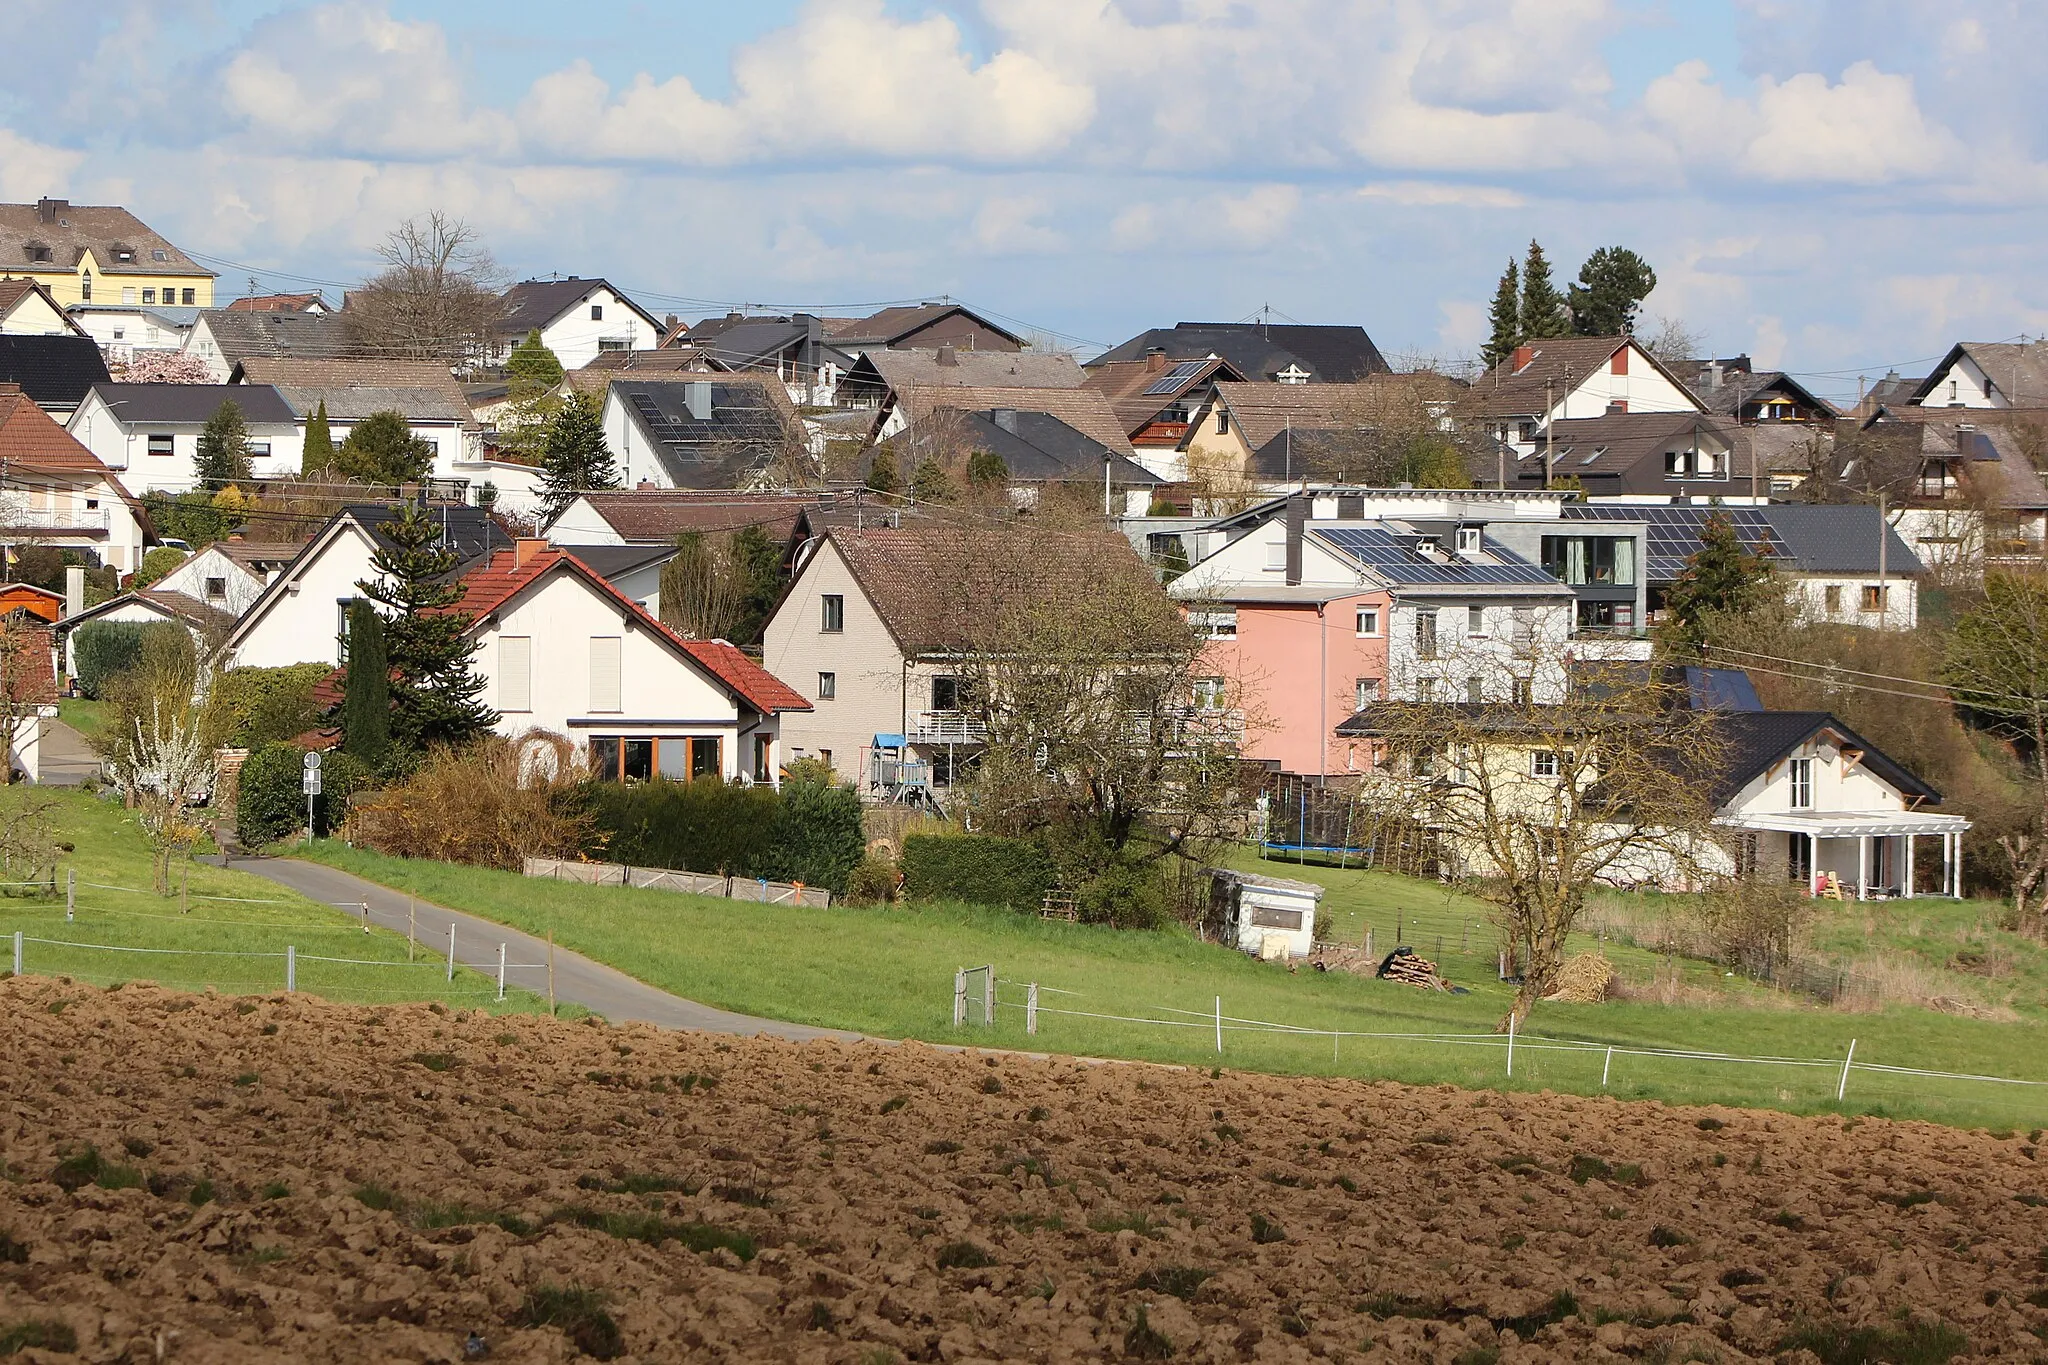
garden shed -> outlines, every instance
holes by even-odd
[[[1210,921],[1221,941],[1266,961],[1307,957],[1313,945],[1315,917],[1324,888],[1312,883],[1229,869],[1212,868]]]

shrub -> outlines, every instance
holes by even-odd
[[[461,750],[435,749],[406,781],[356,798],[350,803],[348,831],[354,841],[381,853],[519,870],[524,856],[575,857],[594,842],[592,818],[577,802],[565,799],[582,776],[572,746],[564,738],[534,729],[515,739],[487,734]]]
[[[863,862],[865,847],[861,802],[851,788],[811,781],[786,782],[781,790],[771,852],[762,874],[780,880],[830,888],[835,895],[846,894],[853,871]]]
[[[154,635],[176,634],[188,653],[191,648],[189,632],[182,626],[170,622],[147,623],[97,621],[78,627],[73,636],[76,676],[81,691],[89,698],[104,699],[105,689],[114,678],[135,668],[142,660],[146,642]]]
[[[211,495],[202,490],[174,495],[162,492],[150,492],[142,495],[141,500],[160,536],[184,540],[196,550],[224,538],[241,527],[247,516],[237,507],[217,505]]]
[[[588,783],[576,794],[580,804],[588,813],[608,859],[633,865],[727,875],[764,876],[779,824],[779,799],[772,788],[731,785],[713,779],[685,783],[657,781],[642,784]]]
[[[1040,846],[1027,840],[980,835],[908,835],[904,841],[902,862],[906,895],[919,900],[954,900],[1037,911],[1055,878],[1051,861]]]
[[[894,899],[900,875],[896,863],[885,859],[866,858],[854,869],[847,882],[846,899],[857,904],[886,904]]]
[[[187,557],[185,552],[169,546],[159,546],[148,551],[132,576],[130,586],[134,588],[143,588],[157,582],[184,563]]]
[[[1082,887],[1076,897],[1076,907],[1082,921],[1130,929],[1156,929],[1172,919],[1172,897],[1162,868],[1157,864],[1125,860],[1110,865]]]
[[[283,838],[298,828],[306,802],[302,794],[303,749],[281,742],[271,742],[253,751],[240,768],[236,811],[238,840],[248,848],[258,848]]]
[[[206,719],[209,736],[216,744],[254,749],[267,744],[292,739],[318,726],[321,712],[314,699],[314,689],[332,671],[326,664],[308,663],[271,668],[244,667],[225,670],[214,677],[207,692]]]

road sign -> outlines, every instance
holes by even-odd
[[[309,751],[304,755],[303,766],[308,773],[316,773],[322,768],[322,756],[319,752]]]
[[[316,796],[322,794],[322,775],[318,769],[309,769],[304,772],[302,780],[302,792],[309,797]]]

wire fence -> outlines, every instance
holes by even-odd
[[[1778,1055],[1523,1033],[1375,1027],[1364,1009],[1346,1006],[1347,1021],[1310,1025],[1232,1014],[1216,996],[1206,1009],[1092,1000],[1082,993],[1006,978],[987,966],[955,974],[955,1024],[1020,1031],[1039,1049],[1169,1053],[1176,1060],[1324,1072],[1367,1078],[1616,1094],[1628,1097],[1795,1108],[1836,1106],[2019,1128],[2048,1124],[2048,1080],[1894,1064],[1859,1055],[1853,1038],[1840,1056]],[[989,983],[986,1008],[963,1009],[964,984],[985,972]]]

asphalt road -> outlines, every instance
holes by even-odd
[[[101,767],[100,761],[92,752],[79,732],[60,721],[52,719],[43,723],[38,782],[45,785],[75,786],[98,774]]]
[[[373,924],[407,933],[409,904],[412,926],[423,956],[446,955],[452,925],[456,962],[496,976],[500,944],[505,944],[508,987],[521,987],[545,995],[547,983],[548,942],[493,921],[431,905],[324,865],[291,859],[251,858],[234,860],[232,866],[276,882],[317,901],[354,908],[366,904]],[[584,956],[556,946],[554,980],[557,1001],[577,1003],[616,1022],[643,1021],[662,1027],[801,1040],[825,1038],[857,1042],[861,1035],[736,1014],[668,994]]]

